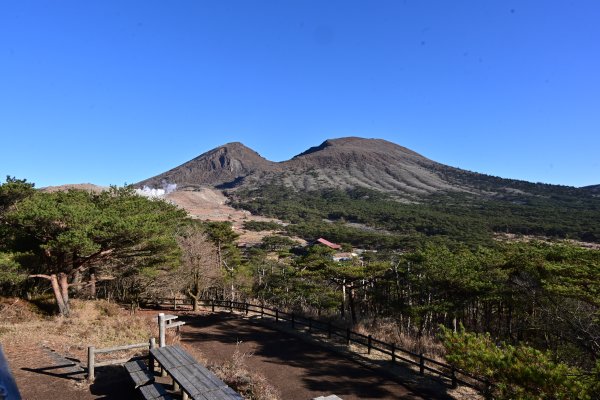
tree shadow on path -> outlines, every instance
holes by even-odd
[[[386,376],[382,376],[334,352],[273,329],[255,321],[244,319],[223,312],[190,318],[184,318],[187,324],[182,336],[182,342],[193,344],[203,351],[211,362],[222,362],[230,358],[239,342],[241,351],[254,354],[247,361],[248,367],[261,372],[269,382],[280,390],[283,398],[290,399],[305,399],[324,394],[335,394],[347,399],[422,399],[418,394]]]

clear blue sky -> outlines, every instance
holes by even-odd
[[[4,0],[0,2],[0,174],[26,178],[39,186],[88,182],[104,185],[136,182],[176,166],[219,145],[238,140],[274,161],[285,160],[330,137],[355,136],[382,138],[407,147],[437,161],[465,169],[505,177],[577,186],[600,184],[600,1],[558,1],[546,0],[434,1],[418,0],[324,1],[190,0],[168,1],[50,1]]]

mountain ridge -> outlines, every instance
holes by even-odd
[[[320,145],[312,147],[288,160],[277,162],[271,161],[239,142],[228,143],[201,154],[193,159],[163,173],[139,182],[135,185],[160,187],[166,183],[176,183],[180,188],[208,186],[219,189],[235,190],[241,188],[255,188],[265,184],[281,185],[297,190],[347,189],[362,187],[391,194],[398,198],[416,200],[440,192],[461,192],[489,196],[503,196],[516,193],[535,193],[537,184],[525,181],[495,177],[448,166],[429,159],[410,149],[382,139],[370,139],[358,137],[342,137],[323,141]],[[581,189],[557,185],[549,185],[560,191]],[[593,194],[598,191],[598,186],[592,186],[584,192]]]

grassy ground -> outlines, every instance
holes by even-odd
[[[0,301],[0,312],[4,317],[0,323],[0,340],[7,345],[25,343],[34,343],[41,344],[61,354],[65,354],[80,360],[86,358],[87,346],[92,345],[99,348],[128,344],[146,342],[153,336],[157,336],[156,323],[146,315],[131,315],[116,304],[100,300],[96,301],[87,301],[73,300],[71,304],[72,310],[72,316],[68,318],[50,315],[46,311],[47,302],[44,298],[31,302],[20,299],[11,298]],[[114,354],[110,356],[121,357],[125,354]]]
[[[71,300],[72,315],[68,318],[53,315],[54,306],[51,299],[41,298],[30,302],[19,298],[0,298],[0,342],[12,359],[13,369],[19,384],[25,383],[26,399],[45,398],[60,391],[62,399],[122,398],[121,388],[112,388],[116,393],[100,391],[86,383],[84,373],[72,375],[66,380],[66,372],[57,366],[66,362],[73,363],[80,371],[87,366],[87,347],[92,345],[98,349],[128,344],[148,342],[149,338],[159,336],[155,311],[132,313],[117,304],[101,300],[91,301]],[[218,376],[247,399],[268,400],[278,400],[277,392],[262,375],[247,368],[245,361],[249,355],[238,352],[229,360],[219,365],[210,366]],[[96,362],[112,359],[121,359],[143,354],[148,350],[133,350],[114,353],[97,355]],[[199,362],[206,362],[206,357],[191,345],[182,344]],[[167,344],[179,344],[179,338],[174,330],[168,330],[167,335]],[[33,372],[32,366],[41,366],[54,373]],[[129,380],[114,376],[119,385],[127,385]],[[118,368],[112,368],[111,375],[125,374]]]

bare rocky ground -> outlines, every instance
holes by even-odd
[[[263,237],[274,233],[273,231],[266,231],[256,232],[243,229],[244,222],[249,221],[274,221],[283,224],[282,221],[271,218],[253,215],[249,211],[235,209],[227,204],[227,199],[220,190],[205,187],[192,190],[180,190],[169,193],[165,198],[186,210],[191,217],[199,220],[220,221],[228,221],[232,223],[234,231],[240,235],[238,242],[241,243],[253,244],[260,243]],[[297,242],[304,243],[306,242],[299,238],[294,238]]]

